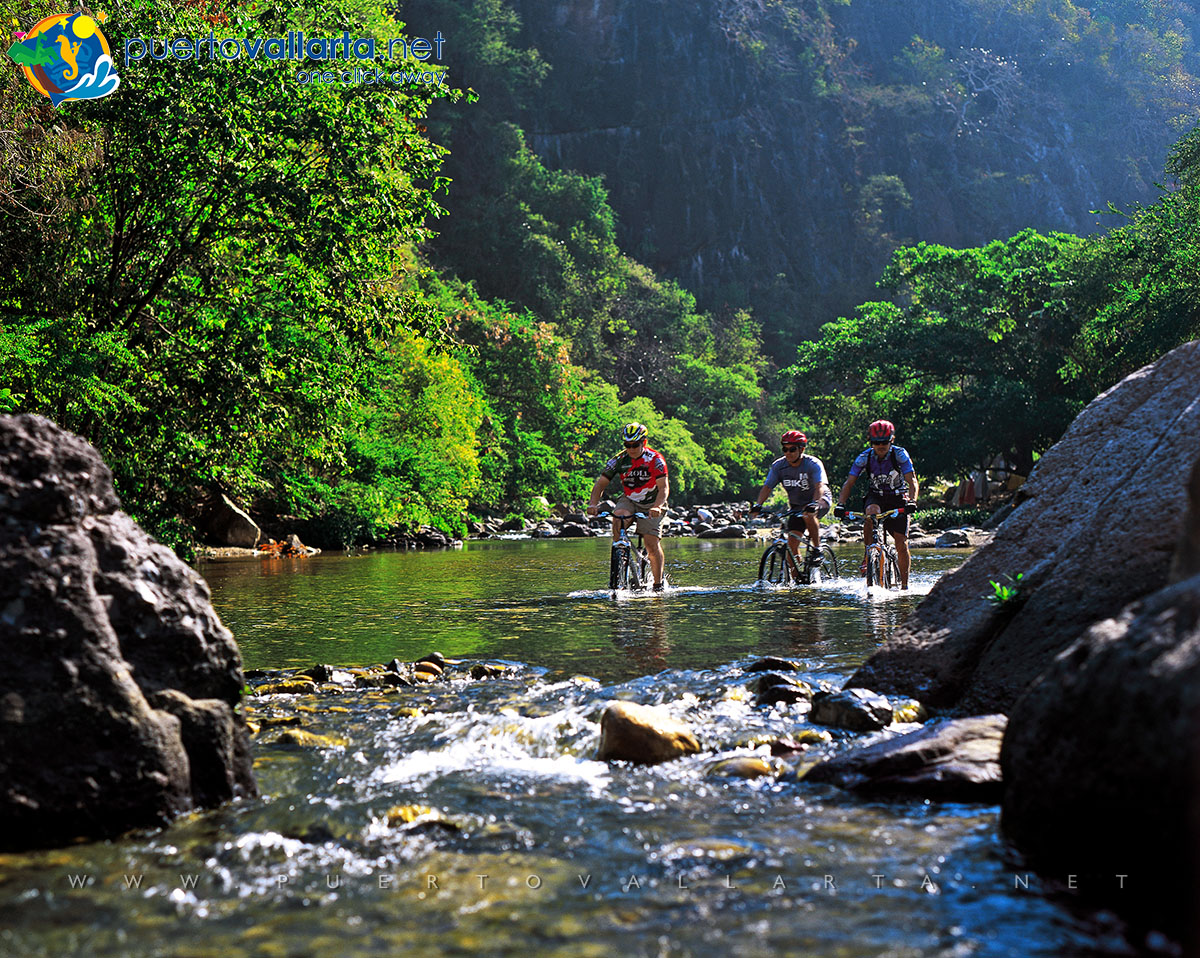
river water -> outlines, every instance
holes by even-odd
[[[911,594],[869,594],[857,576],[811,588],[766,591],[753,586],[761,545],[754,541],[666,540],[671,588],[662,595],[612,597],[605,589],[608,546],[603,540],[470,542],[463,550],[203,564],[218,610],[239,641],[247,669],[366,666],[438,651],[460,663],[435,684],[409,689],[250,698],[246,715],[256,724],[255,771],[263,796],[110,842],[0,858],[0,956],[215,956],[519,955],[524,956],[1075,956],[1123,951],[1117,931],[1058,897],[1008,855],[998,835],[996,805],[867,800],[790,775],[748,780],[714,774],[714,763],[729,756],[766,755],[764,740],[805,731],[804,706],[757,707],[746,667],[765,654],[793,659],[807,682],[840,684],[963,553],[916,553]],[[651,769],[596,762],[600,712],[613,698],[663,706],[694,728],[705,752]],[[327,736],[319,747],[275,741],[283,727]],[[508,668],[500,677],[472,680],[468,668],[484,662]],[[862,739],[837,731],[812,760]],[[854,547],[844,546],[843,565],[857,566]]]

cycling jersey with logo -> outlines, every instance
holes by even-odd
[[[785,456],[773,462],[763,483],[770,489],[781,482],[788,496],[792,508],[804,506],[815,499],[820,483],[828,483],[826,472],[821,459],[805,454],[800,458],[795,466],[789,464]],[[825,498],[831,502],[829,491],[826,490]]]
[[[903,476],[913,473],[914,469],[910,456],[904,448],[894,445],[888,455],[881,459],[869,448],[860,453],[851,466],[849,476],[855,477],[866,471],[869,478],[869,489],[867,494],[888,499],[904,498],[906,485]]]
[[[619,475],[625,496],[636,502],[652,502],[656,494],[656,482],[658,478],[668,476],[667,464],[661,455],[649,447],[645,447],[643,453],[632,461],[628,453],[622,453],[608,461],[600,473],[611,481]]]

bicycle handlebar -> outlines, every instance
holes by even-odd
[[[758,514],[763,517],[784,518],[800,516],[810,512],[816,513],[817,509],[810,510],[808,506],[794,508],[784,511],[777,512],[769,510],[760,510]],[[819,510],[819,503],[817,507]]]
[[[618,519],[651,518],[647,513],[640,512],[636,512],[630,515],[619,515],[609,512],[598,512],[595,518],[601,518],[612,517]]]
[[[898,517],[907,513],[907,510],[903,508],[898,508],[887,511],[882,511],[876,514],[858,513],[846,511],[845,518],[854,520],[870,518],[881,518]]]

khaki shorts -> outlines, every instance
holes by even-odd
[[[651,503],[644,503],[636,502],[623,495],[620,499],[616,500],[614,504],[614,514],[621,513],[631,514],[637,512],[649,514]],[[637,533],[644,535],[649,535],[661,537],[661,527],[664,517],[661,513],[658,517],[638,518],[635,524]]]

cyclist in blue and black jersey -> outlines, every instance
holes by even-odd
[[[878,420],[870,424],[868,431],[869,448],[860,453],[851,466],[848,479],[840,491],[838,504],[834,511],[835,516],[842,518],[846,512],[845,504],[859,476],[866,473],[869,485],[865,497],[864,545],[870,544],[873,528],[873,515],[899,508],[905,510],[904,515],[884,519],[884,529],[892,536],[897,555],[902,589],[908,589],[910,558],[907,542],[909,514],[914,511],[919,488],[911,458],[904,448],[894,445],[895,427],[889,420]],[[866,557],[865,552],[860,572],[866,573]]]
[[[832,502],[825,469],[821,460],[805,453],[807,436],[798,430],[790,430],[781,435],[781,447],[784,455],[772,463],[750,515],[756,516],[775,485],[782,483],[792,508],[805,508],[803,517],[791,517],[788,521],[788,543],[790,551],[798,558],[799,542],[806,530],[810,539],[809,560],[812,565],[819,565],[821,561],[820,547],[821,543],[819,519],[828,513]]]

